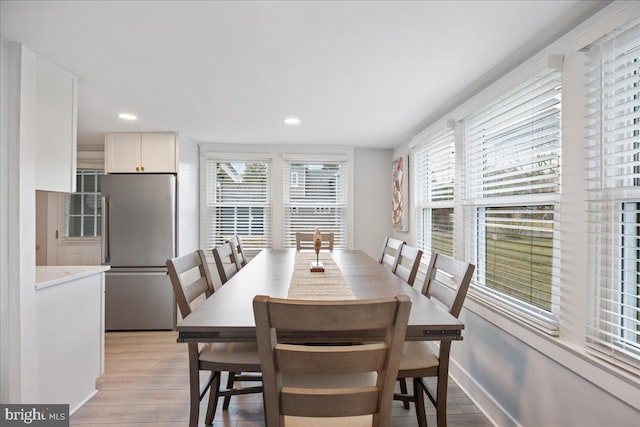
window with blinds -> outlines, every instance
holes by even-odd
[[[590,293],[587,330],[587,342],[591,347],[617,359],[640,366],[640,19],[636,19],[620,29],[609,34],[586,49],[589,59],[589,94],[587,102],[590,135],[588,157],[589,208],[588,212]]]
[[[475,261],[476,271],[473,287],[475,295],[552,335],[557,334],[557,316],[559,297],[559,234],[555,226],[557,215],[556,209],[560,184],[561,113],[561,74],[559,70],[547,69],[506,93],[486,108],[465,120],[465,182],[466,188],[465,213],[468,230],[473,233],[470,240],[469,257]]]
[[[346,248],[347,244],[346,239],[347,193],[348,173],[346,161],[304,161],[285,159],[283,180],[284,186],[284,224],[283,228],[284,236],[283,241],[285,247],[295,247],[295,233],[300,232],[312,232],[318,227],[322,233],[334,232],[334,248]]]
[[[223,160],[211,158],[206,158],[206,203],[205,214],[206,230],[204,247],[209,251],[215,246],[222,244],[236,234],[240,237],[245,251],[251,255],[256,254],[260,249],[271,246],[271,207],[270,184],[270,160]]]
[[[453,227],[455,160],[455,145],[454,128],[449,128],[431,137],[412,151],[414,184],[415,218],[416,218],[415,237],[416,246],[421,249],[427,254],[435,252],[453,256],[454,245]],[[427,256],[424,262],[428,262]]]
[[[101,198],[99,176],[104,174],[104,171],[100,169],[78,169],[76,175],[77,186],[76,184],[77,193],[67,194],[66,199],[64,228],[66,237],[97,237],[101,235]]]

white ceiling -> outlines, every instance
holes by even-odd
[[[479,81],[486,83],[608,3],[597,1],[380,1],[310,2],[106,1],[2,1],[0,6],[2,38],[22,43],[79,76],[78,143],[85,148],[101,147],[104,131],[178,131],[199,142],[332,144],[390,148],[406,141],[438,114],[478,89]],[[281,119],[292,114],[303,121],[298,127],[285,126]],[[116,114],[127,111],[138,115],[138,122],[122,122]]]

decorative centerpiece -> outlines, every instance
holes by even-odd
[[[316,261],[312,261],[310,265],[310,272],[324,272],[325,270],[323,264],[319,260],[319,254],[322,242],[322,237],[319,228],[316,228],[313,239],[314,241],[314,248],[316,255]]]

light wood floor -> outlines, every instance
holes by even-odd
[[[122,427],[136,426],[173,427],[188,425],[189,393],[187,346],[176,342],[177,332],[121,332],[106,334],[105,345],[105,374],[96,382],[99,393],[95,396],[71,417],[70,424],[76,426],[91,426],[108,425]],[[263,417],[262,399],[260,394],[233,397],[228,411],[222,411],[222,399],[220,399],[213,427],[237,427],[264,426]],[[489,422],[453,381],[449,382],[448,425],[452,427],[461,426],[491,426]],[[417,426],[414,409],[405,410],[400,402],[394,402],[392,425],[399,427]],[[429,402],[427,408],[429,426],[435,426],[435,411]],[[203,426],[206,399],[201,405],[200,421]]]

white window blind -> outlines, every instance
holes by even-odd
[[[559,297],[559,234],[555,226],[557,219],[556,206],[560,185],[561,109],[561,74],[559,70],[547,69],[507,92],[486,108],[465,120],[465,183],[466,189],[465,212],[468,229],[473,233],[467,255],[477,265],[473,285],[474,295],[550,334],[557,334],[557,316]]]
[[[589,233],[589,263],[590,293],[587,330],[587,343],[593,348],[617,359],[640,367],[640,139],[640,19],[636,19],[624,27],[609,34],[587,48],[589,59],[589,78],[588,117],[590,136],[588,153],[589,203],[588,227]]]
[[[415,231],[415,245],[427,254],[435,252],[453,256],[454,242],[453,229],[455,158],[455,137],[453,128],[449,128],[434,135],[413,150],[412,155],[413,163],[412,167],[414,180],[413,186],[416,224]],[[428,262],[427,256],[424,262]]]
[[[234,235],[238,235],[241,239],[244,249],[248,254],[253,255],[263,248],[271,246],[271,206],[270,183],[270,160],[234,160],[206,158],[206,206],[204,210],[206,227],[204,247],[209,251],[215,246],[222,244]]]
[[[283,180],[284,186],[284,224],[283,228],[284,236],[283,241],[285,247],[295,247],[295,232],[311,232],[318,228],[324,233],[334,232],[334,248],[346,248],[347,244],[346,239],[347,196],[348,170],[346,161],[305,161],[290,159],[285,159]]]

